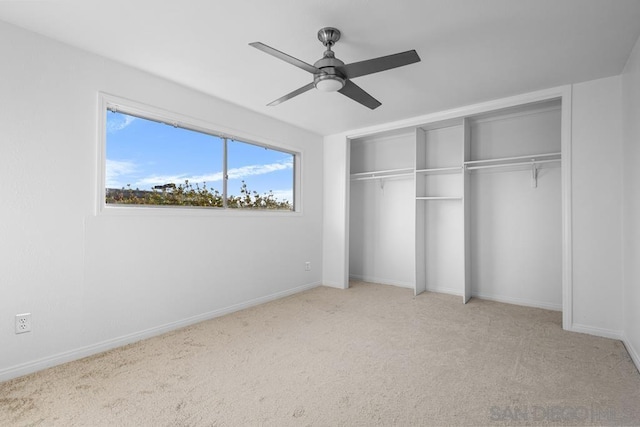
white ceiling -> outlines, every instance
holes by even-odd
[[[180,83],[187,86],[323,135],[331,134],[535,90],[619,74],[640,32],[640,0],[232,0],[108,0],[5,0],[0,2],[0,19]],[[339,94],[312,90],[275,107],[266,107],[267,103],[311,81],[313,75],[248,46],[249,42],[260,41],[311,64],[321,58],[324,48],[315,36],[323,26],[335,26],[343,33],[334,50],[337,57],[348,63],[413,49],[421,56],[423,62],[353,80],[381,102],[382,106],[372,111]]]

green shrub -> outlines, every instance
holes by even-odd
[[[210,207],[223,207],[223,196],[218,190],[212,190],[207,187],[206,183],[193,185],[186,179],[184,184],[157,186],[149,190],[132,189],[129,184],[121,189],[106,189],[106,204],[185,206]],[[274,196],[272,191],[262,194],[248,189],[246,184],[243,180],[239,196],[227,195],[227,207],[232,208],[259,209],[286,210],[292,210],[292,205],[288,200],[280,201]]]

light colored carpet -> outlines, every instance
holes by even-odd
[[[409,289],[355,282],[349,291],[322,287],[209,321],[108,352],[0,384],[0,425],[115,426],[235,426],[239,425],[298,426],[441,425],[520,425],[531,424],[602,425],[613,424],[640,425],[640,377],[621,342],[561,330],[561,313],[478,300],[463,305],[459,297],[429,293],[414,297]]]

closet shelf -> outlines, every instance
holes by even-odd
[[[350,176],[352,181],[368,180],[372,180],[392,178],[409,177],[413,176],[414,172],[414,168],[405,168],[401,169],[393,169],[373,171],[366,172],[352,173]]]
[[[455,173],[460,172],[464,169],[460,166],[455,166],[457,167],[453,167],[431,168],[421,169],[415,170],[416,174],[436,174]]]

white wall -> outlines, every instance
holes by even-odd
[[[624,170],[623,205],[623,253],[624,267],[623,274],[624,286],[623,293],[624,305],[623,310],[625,343],[640,370],[640,172],[639,168],[640,162],[640,38],[630,56],[622,75],[623,145]]]
[[[573,273],[573,330],[602,334],[606,336],[621,337],[623,328],[622,312],[622,182],[621,96],[619,75],[578,84],[573,87],[572,137]]]
[[[322,275],[322,137],[312,134],[153,76],[0,22],[0,95],[0,199],[1,273],[0,298],[0,380],[55,364],[234,309],[320,284]],[[172,215],[94,215],[97,193],[97,137],[98,91],[102,91],[191,117],[239,134],[302,151],[302,214],[250,213],[242,215],[220,212],[194,216],[182,211]],[[14,335],[14,315],[25,312],[33,313],[33,332]],[[304,261],[312,262],[312,272],[304,271]]]

